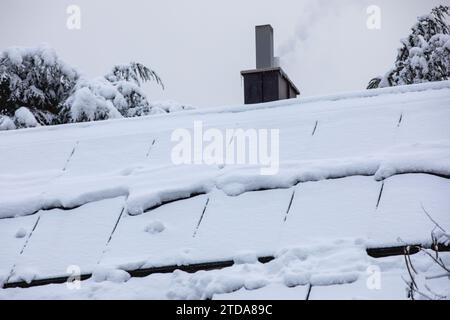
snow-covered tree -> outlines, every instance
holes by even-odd
[[[446,80],[450,79],[450,25],[447,20],[450,16],[450,6],[439,6],[431,10],[430,14],[418,17],[418,22],[411,28],[411,33],[407,38],[402,40],[402,47],[399,49],[398,54],[394,67],[385,76],[372,79],[368,85],[368,89],[380,88],[385,87]]]
[[[141,83],[149,81],[154,81],[164,89],[164,84],[156,72],[139,63],[133,62],[127,65],[116,65],[110,73],[105,76],[106,79],[115,86],[119,93],[119,94],[116,98],[117,100],[115,104],[121,114],[126,117],[132,117],[148,115],[154,113],[144,93],[141,88]]]
[[[8,49],[0,53],[0,127],[13,128],[12,123],[17,127],[26,127],[41,124],[46,125],[58,123],[57,115],[65,101],[69,96],[79,77],[78,72],[59,59],[54,51],[46,46],[35,48],[22,48],[16,47]]]
[[[140,85],[144,82],[153,80],[164,88],[162,81],[154,71],[139,63],[133,62],[128,65],[118,65],[113,68],[111,72],[104,77],[92,80],[81,79],[75,87],[73,94],[69,97],[64,105],[63,116],[64,122],[77,122],[103,120],[114,118],[143,116],[158,113],[149,103],[145,94]]]
[[[152,70],[142,64],[134,62],[129,63],[131,64],[125,65],[116,65],[109,74],[106,75],[105,78],[112,83],[116,83],[122,81],[133,82],[139,86],[140,86],[142,82],[152,81],[150,80],[156,81],[164,90],[164,85],[162,81],[155,71]]]
[[[154,81],[164,89],[164,85],[157,73],[142,64],[134,62],[127,65],[117,65],[104,77],[93,79],[88,79],[60,60],[52,49],[44,46],[36,48],[10,48],[0,54],[0,130],[8,130],[46,125],[102,120],[116,118],[142,116],[161,113],[167,113],[193,108],[175,103],[150,103],[141,87],[144,82]]]
[[[77,83],[72,93],[65,103],[60,114],[60,117],[63,123],[95,121],[117,118],[123,117],[114,104],[114,102],[118,101],[117,97],[119,94],[116,88],[104,78],[89,80],[82,78]]]

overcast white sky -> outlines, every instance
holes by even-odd
[[[0,50],[13,46],[34,46],[45,42],[55,48],[62,59],[92,77],[106,74],[114,64],[138,61],[147,65],[159,73],[166,85],[166,90],[162,91],[156,86],[147,84],[145,88],[151,100],[174,100],[199,106],[210,106],[243,103],[243,93],[240,71],[255,68],[254,40],[254,25],[271,23],[275,30],[275,54],[282,54],[281,62],[288,74],[305,96],[333,93],[343,91],[364,89],[371,78],[387,71],[394,61],[400,38],[405,37],[418,16],[429,12],[437,4],[450,4],[450,0],[260,0],[72,0],[0,0]],[[67,5],[77,4],[81,9],[81,30],[70,30],[66,29]],[[366,27],[367,15],[366,10],[369,5],[378,5],[381,9],[381,30],[370,30]]]

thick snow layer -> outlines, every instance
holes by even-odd
[[[244,288],[248,290],[256,290],[267,286],[273,283],[280,287],[287,286],[292,287],[312,284],[331,285],[355,282],[365,270],[370,260],[365,253],[364,248],[348,241],[340,241],[334,244],[318,244],[311,246],[286,249],[279,252],[275,260],[266,264],[255,262],[241,263],[222,270],[202,271],[193,274],[177,271],[169,275],[162,275],[156,274],[141,280],[131,279],[122,286],[119,291],[129,291],[133,285],[135,292],[141,292],[140,285],[152,287],[159,284],[160,291],[159,298],[170,299],[203,299],[212,298],[218,294],[230,293]],[[75,297],[84,290],[84,294],[87,294],[85,286],[90,287],[90,292],[95,287],[105,288],[108,292],[114,286],[119,289],[116,284],[124,281],[123,274],[114,273],[111,268],[96,268],[94,278],[86,282],[81,283],[83,289],[79,293],[58,287],[60,298],[66,296],[64,298]],[[143,299],[153,293],[151,288],[147,293],[139,298]],[[52,290],[42,290],[43,295],[52,294]],[[5,292],[14,292],[15,290],[0,291],[0,297]],[[104,284],[98,285],[103,280]],[[37,290],[33,288],[29,291]],[[132,298],[136,296],[132,294]]]
[[[194,198],[169,204],[138,216],[134,216],[124,215],[113,235],[112,239],[101,262],[102,265],[117,266],[131,270],[148,266],[153,262],[153,266],[173,265],[178,263],[189,262],[189,252],[192,247],[192,243],[193,235],[199,222],[207,200],[205,196],[199,196]],[[156,222],[163,224],[164,230],[158,233],[148,233],[148,226]]]
[[[6,254],[4,275],[15,265],[12,280],[28,280],[67,275],[67,266],[78,265],[83,273],[93,272],[97,280],[127,281],[128,275],[122,271],[145,267],[234,259],[238,265],[230,269],[245,273],[248,278],[262,270],[262,277],[250,282],[217,272],[195,275],[151,276],[156,282],[169,281],[167,293],[149,291],[148,295],[170,298],[209,298],[216,294],[268,285],[265,280],[290,286],[312,284],[315,288],[322,285],[359,282],[367,264],[365,246],[389,246],[404,243],[428,243],[433,226],[422,210],[422,206],[440,223],[450,225],[445,214],[450,208],[447,198],[450,172],[450,136],[447,128],[450,118],[450,82],[431,84],[366,91],[357,93],[317,98],[298,99],[259,105],[188,111],[179,114],[31,129],[0,133],[0,229],[3,221],[35,220],[40,220],[22,255],[17,256],[27,237],[19,237],[28,226],[18,222],[10,233],[17,242]],[[174,165],[171,160],[171,133],[178,128],[192,129],[195,121],[202,121],[205,129],[280,129],[280,169],[276,176],[261,176],[259,166]],[[276,262],[263,266],[254,263],[257,256],[274,255],[282,260],[291,255],[296,262],[280,271]],[[104,286],[98,297],[109,296],[120,284]],[[140,282],[132,278],[122,286]],[[99,284],[87,282],[91,289]],[[49,242],[55,246],[49,253]],[[88,288],[83,294],[93,293]]]
[[[11,145],[0,143],[0,181],[9,177],[14,179],[15,181],[25,183],[26,185],[35,187],[33,183],[27,182],[27,178],[33,179],[36,176],[48,176],[55,172],[61,172],[64,168],[76,144],[76,140],[58,140],[54,141],[50,140],[45,141],[41,140],[35,140],[26,142],[22,144],[11,144]],[[5,190],[3,187],[1,192]]]
[[[220,299],[306,299],[310,287],[309,299],[393,299],[400,300],[407,299],[406,293],[408,276],[403,257],[372,259],[363,254],[361,248],[348,242],[343,241],[334,245],[319,245],[306,248],[292,248],[280,253],[277,259],[266,264],[254,263],[240,264],[220,270],[203,271],[192,274],[179,271],[169,274],[156,274],[143,278],[128,278],[127,274],[118,270],[104,269],[96,269],[95,278],[75,284],[52,285],[27,289],[0,289],[0,299]],[[436,268],[429,257],[423,253],[412,257],[416,270],[424,276],[436,273]],[[450,283],[448,279],[443,278],[436,283],[433,279],[429,284],[433,290],[446,293]],[[450,254],[442,254],[443,261],[449,261]]]
[[[222,260],[243,260],[271,255],[277,250],[278,230],[280,230],[290,199],[291,193],[287,190],[273,190],[269,191],[249,192],[237,197],[230,198],[222,192],[212,193],[201,224],[197,231],[195,239],[192,245],[199,257],[204,257],[209,261]]]
[[[375,286],[376,282],[372,283],[368,277],[363,277],[354,283],[331,286],[313,286],[308,300],[405,300],[407,296],[406,291],[407,287],[402,277],[403,276],[401,272],[394,272],[390,273],[380,273],[379,286]]]
[[[339,179],[302,183],[293,188],[250,192],[231,198],[219,190],[188,199],[170,203],[136,216],[124,213],[118,222],[119,215],[125,203],[123,198],[96,202],[68,211],[55,210],[38,214],[40,218],[37,230],[17,264],[16,279],[42,278],[61,276],[70,264],[69,257],[87,273],[92,272],[94,262],[108,269],[120,268],[129,271],[144,268],[230,260],[239,263],[254,262],[259,257],[276,255],[279,250],[288,247],[309,246],[317,250],[316,243],[323,241],[333,244],[344,240],[349,241],[358,247],[386,247],[413,244],[429,245],[434,225],[422,210],[422,204],[433,214],[433,218],[444,226],[449,225],[447,210],[450,205],[447,199],[448,180],[434,176],[413,174],[391,177],[382,184],[369,177],[358,176]],[[60,234],[62,247],[43,261],[42,256],[47,243]],[[74,247],[73,255],[62,254],[69,247]],[[325,252],[333,259],[343,259],[330,252]],[[88,228],[79,231],[77,227],[88,224]],[[15,221],[15,219],[0,219],[0,221]],[[111,235],[111,240],[107,246],[107,240]]]
[[[153,143],[153,136],[137,135],[118,134],[114,137],[94,137],[91,139],[82,141],[77,143],[70,161],[66,168],[68,176],[77,176],[96,175],[106,173],[115,173],[126,170],[125,164],[144,163],[148,160],[149,152]]]
[[[371,177],[351,177],[349,178],[308,183],[304,183],[295,188],[295,195],[289,212],[286,217],[286,222],[281,230],[280,235],[282,245],[296,245],[300,243],[313,243],[318,239],[338,239],[342,238],[365,239],[370,226],[369,219],[375,209],[381,183],[377,183]]]
[[[449,115],[449,101],[441,103],[437,103],[432,112],[431,112],[425,108],[420,107],[424,105],[419,101],[412,104],[414,111],[408,109],[403,107],[402,112],[401,119],[399,119],[398,129],[395,136],[395,143],[402,144],[416,143],[422,141],[433,141],[448,140],[449,136],[448,131],[448,127],[442,119],[448,119]]]
[[[149,103],[152,108],[159,109],[163,112],[170,113],[177,112],[185,110],[194,110],[195,108],[194,106],[182,104],[176,101],[170,100],[166,100],[168,101],[150,101]]]
[[[277,283],[275,284],[271,284],[265,287],[258,289],[250,290],[243,288],[237,291],[231,293],[219,294],[214,295],[213,299],[216,300],[283,300],[305,300],[307,296],[309,287],[307,286],[299,286],[290,288],[282,284]]]
[[[32,175],[21,176],[14,180],[13,188],[0,189],[0,217],[10,217],[31,214],[40,209],[59,206],[69,208],[93,201],[125,195],[129,195],[127,202],[128,212],[133,215],[140,214],[150,208],[165,202],[185,198],[192,194],[209,192],[215,187],[232,196],[239,195],[246,192],[264,189],[289,188],[300,182],[317,181],[359,175],[369,176],[373,174],[375,180],[382,180],[397,174],[410,173],[428,173],[450,177],[450,143],[436,142],[390,148],[377,155],[369,155],[365,157],[328,159],[290,162],[282,163],[277,176],[261,176],[259,167],[227,167],[221,170],[215,166],[179,166],[153,167],[141,162],[135,166],[126,166],[123,170],[104,174],[98,168],[99,174],[80,175],[77,171],[89,173],[100,163],[87,161],[78,169],[74,169],[73,176],[68,169],[59,179],[51,179],[48,184],[37,183]],[[116,160],[122,158],[145,157],[145,152],[136,154],[132,152],[119,155]],[[106,168],[118,167],[118,163],[112,160],[111,164],[105,164]],[[84,163],[73,158],[68,165],[76,167],[78,162]],[[108,161],[106,154],[104,158],[99,156],[99,161]],[[31,192],[24,193],[23,188]],[[141,144],[146,145],[145,138]]]
[[[103,282],[108,281],[116,283],[124,283],[128,281],[131,277],[130,274],[123,270],[104,268],[106,267],[97,266],[97,267],[93,269],[92,278],[94,282]]]
[[[86,205],[72,211],[64,211],[57,209],[46,212],[38,212],[39,222],[27,246],[16,262],[10,282],[23,280],[29,282],[33,280],[54,277],[60,277],[72,275],[73,265],[83,274],[89,274],[94,270],[99,261],[115,225],[123,209],[124,198],[116,198]]]
[[[12,219],[1,219],[0,222],[0,275],[0,285],[7,281],[10,275],[11,271],[33,230],[37,221],[37,216],[29,216],[27,217],[23,217]]]
[[[436,227],[432,221],[427,215],[427,212],[433,220],[448,230],[450,226],[450,216],[449,212],[450,206],[450,180],[428,175],[416,175],[403,175],[393,177],[385,181],[382,195],[378,209],[374,211],[370,218],[369,241],[368,245],[373,247],[384,246],[401,246],[407,244],[419,244],[430,245],[431,241],[431,234]]]
[[[313,244],[318,240],[353,239],[358,243],[378,247],[409,244],[429,244],[430,234],[433,229],[432,223],[421,210],[419,199],[425,197],[413,194],[414,186],[419,182],[422,189],[426,186],[425,181],[434,181],[435,185],[428,189],[428,194],[435,193],[445,198],[448,183],[446,179],[425,175],[403,175],[385,180],[382,196],[378,202],[382,186],[382,182],[376,182],[370,177],[354,177],[316,182],[302,183],[291,189],[272,190],[246,193],[240,196],[230,198],[220,191],[187,200],[171,203],[137,217],[127,216],[121,221],[103,263],[127,268],[127,262],[133,267],[146,267],[239,259],[241,255],[252,257],[272,256],[278,249],[290,246]],[[414,215],[409,208],[415,202],[416,212],[413,219],[401,214],[384,212],[384,200],[388,197],[391,180],[400,180],[400,187],[410,190],[404,193],[412,198],[398,198],[393,209],[400,207],[405,208],[405,215]],[[436,219],[446,225],[450,224],[444,209],[450,207],[446,198],[439,199],[435,197],[427,200],[436,208]],[[163,231],[155,234],[144,232],[148,226],[155,223],[162,226]],[[409,232],[413,237],[407,237],[401,242],[397,242],[397,237]],[[147,246],[148,241],[156,245]]]

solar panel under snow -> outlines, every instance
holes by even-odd
[[[271,190],[245,193],[237,197],[230,197],[221,192],[212,194],[203,220],[200,226],[193,244],[199,258],[212,261],[240,259],[240,257],[249,254],[257,257],[272,256],[276,251],[281,228],[291,197],[291,191],[286,189]]]
[[[313,134],[317,129],[315,121],[309,121],[308,123],[304,123],[300,124],[295,127],[284,127],[280,129],[280,145],[279,149],[280,155],[280,161],[296,161],[307,160],[306,156],[308,153],[314,140]]]
[[[237,197],[228,197],[220,191],[211,193],[207,196],[201,196],[168,204],[139,216],[127,216],[122,219],[114,235],[102,264],[126,267],[130,269],[220,261],[240,259],[242,255],[251,254],[254,258],[273,254],[276,249],[279,233],[290,198],[290,190],[269,190],[271,191],[250,192]]]
[[[431,242],[431,233],[436,228],[434,224],[427,215],[424,210],[424,208],[435,221],[445,228],[450,225],[450,180],[430,175],[420,174],[397,175],[386,180],[384,185],[382,197],[377,211],[372,214],[369,223],[370,227],[369,236],[369,246],[374,247],[383,247],[400,246],[416,244],[426,244]]]
[[[157,266],[166,266],[186,262],[191,262],[190,253],[192,246],[193,235],[198,224],[207,201],[207,197],[205,195],[196,197],[167,204],[138,216],[134,216],[124,215],[121,220],[116,230],[101,262],[103,265],[114,266],[119,266],[128,270]]]
[[[373,177],[366,177],[357,176],[340,179],[303,183],[295,187],[295,197],[282,230],[280,243],[281,247],[313,244],[317,241],[331,241],[348,238],[359,239],[365,239],[367,234],[369,218],[375,210],[381,184],[374,181]]]
[[[167,166],[172,165],[171,153],[173,147],[176,143],[172,143],[171,138],[172,130],[167,131],[163,131],[158,133],[154,135],[154,140],[152,140],[152,144],[151,151],[148,156],[147,164],[153,166]]]
[[[433,226],[421,210],[421,203],[431,212],[438,212],[436,219],[444,218],[444,224],[450,222],[445,214],[450,205],[441,191],[450,188],[450,184],[444,179],[427,175],[403,175],[386,180],[379,209],[375,211],[381,184],[374,181],[372,177],[354,177],[301,184],[295,188],[295,195],[288,213],[288,208],[294,189],[249,192],[237,197],[229,197],[219,191],[185,200],[173,202],[138,216],[129,216],[124,214],[102,259],[103,252],[124,204],[124,199],[120,198],[92,203],[70,211],[54,210],[40,213],[41,219],[24,252],[15,263],[14,274],[10,282],[32,278],[37,279],[67,276],[67,266],[79,265],[83,273],[90,273],[101,259],[101,265],[118,266],[130,270],[148,267],[239,259],[247,254],[259,257],[273,255],[279,249],[291,246],[302,246],[315,243],[315,240],[364,239],[369,235],[371,244],[382,247],[393,244],[399,235],[410,245],[419,239],[426,239]],[[1,225],[28,219],[30,225],[38,216],[31,216],[23,218],[0,220]],[[5,256],[17,258],[17,253],[6,252]],[[8,269],[12,263],[3,263],[3,269]],[[48,251],[48,243],[54,244],[52,250]],[[398,207],[405,207],[404,211],[399,212]],[[395,207],[395,212],[388,210]]]
[[[23,280],[27,281],[68,276],[72,274],[70,266],[78,266],[82,274],[87,274],[93,271],[101,257],[107,242],[123,208],[124,197],[117,198],[91,203],[69,211],[58,210],[44,211],[39,212],[40,220],[24,251],[15,262],[14,272],[9,282],[14,282]]]
[[[27,216],[25,217],[20,217],[9,219],[0,219],[0,284],[6,281],[24,246],[36,223],[38,216]]]
[[[152,135],[140,134],[138,135],[130,135],[112,136],[82,140],[78,144],[71,160],[67,167],[67,171],[68,175],[93,175],[105,173],[112,173],[141,165],[148,159],[153,143],[153,139]]]
[[[55,172],[62,171],[76,144],[76,141],[66,140],[68,141],[60,141],[42,142],[32,142],[21,144],[0,145],[0,175],[21,175],[33,173],[37,173],[41,175],[45,175],[49,178],[51,178],[50,173],[46,173],[51,171]]]
[[[146,267],[237,259],[247,254],[261,256],[274,254],[278,249],[288,246],[307,245],[319,239],[334,241],[344,238],[369,238],[372,246],[395,245],[428,239],[433,225],[423,212],[422,204],[435,219],[446,226],[450,224],[448,212],[450,204],[446,196],[450,190],[448,180],[426,175],[405,175],[386,179],[379,209],[375,210],[382,185],[371,177],[350,177],[337,180],[303,183],[292,189],[250,192],[237,197],[227,197],[221,191],[168,204],[135,217],[123,215],[108,247],[106,245],[124,205],[124,198],[120,198],[95,202],[70,211],[54,210],[40,213],[41,220],[22,255],[17,258],[24,240],[0,233],[0,240],[11,243],[11,251],[3,252],[9,258],[0,263],[0,269],[6,270],[15,264],[13,280],[67,276],[67,266],[79,265],[83,274],[91,272],[98,263],[125,267],[131,270]],[[280,116],[268,117],[265,111],[254,112],[245,123],[239,123],[239,114],[228,114],[215,118],[209,117],[208,125],[222,128],[239,127],[281,128],[282,160],[304,160],[316,158],[344,158],[381,152],[393,144],[447,138],[446,127],[449,112],[433,103],[434,112],[424,111],[428,102],[407,101],[401,105],[395,105],[394,100],[405,101],[399,96],[368,99],[352,99],[334,103],[330,110],[314,113],[311,107],[296,124],[298,108],[286,108]],[[8,156],[0,158],[0,174],[16,174],[38,172],[44,177],[47,170],[62,171],[66,166],[68,175],[91,175],[127,169],[144,162],[151,165],[171,165],[170,154],[173,146],[169,130],[156,134],[99,137],[77,141],[57,141],[8,147]],[[23,223],[27,230],[39,215],[0,221],[0,228],[14,229]],[[177,124],[192,126],[191,117],[181,118]],[[393,107],[381,108],[379,99],[386,99]],[[6,227],[5,221],[14,221],[18,224]],[[376,108],[358,103],[376,103]],[[49,184],[46,177],[42,182],[45,187]]]
[[[435,141],[448,140],[449,134],[450,112],[450,99],[447,101],[440,104],[433,104],[431,113],[430,110],[430,103],[426,101],[424,102],[416,102],[410,107],[404,109],[401,121],[399,124],[399,130],[398,135],[396,138],[396,143],[403,144],[408,144],[420,142],[431,142]]]
[[[393,144],[393,139],[396,133],[397,127],[397,123],[401,113],[395,107],[390,110],[382,109],[375,109],[371,110],[369,107],[361,106],[350,111],[345,110],[329,112],[318,115],[318,124],[314,135],[313,142],[297,160],[327,158],[327,159],[350,158],[358,156],[365,156],[378,153],[384,150]]]

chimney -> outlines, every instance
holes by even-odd
[[[255,31],[256,39],[256,68],[259,69],[272,68],[274,65],[274,48],[273,33],[273,29],[271,25],[263,25],[261,26],[256,26],[256,33]]]
[[[274,57],[274,32],[271,25],[255,26],[256,60],[256,69],[244,71],[240,72],[244,79],[244,88],[245,104],[252,104],[295,98],[300,94],[300,92],[279,65],[279,58]]]

